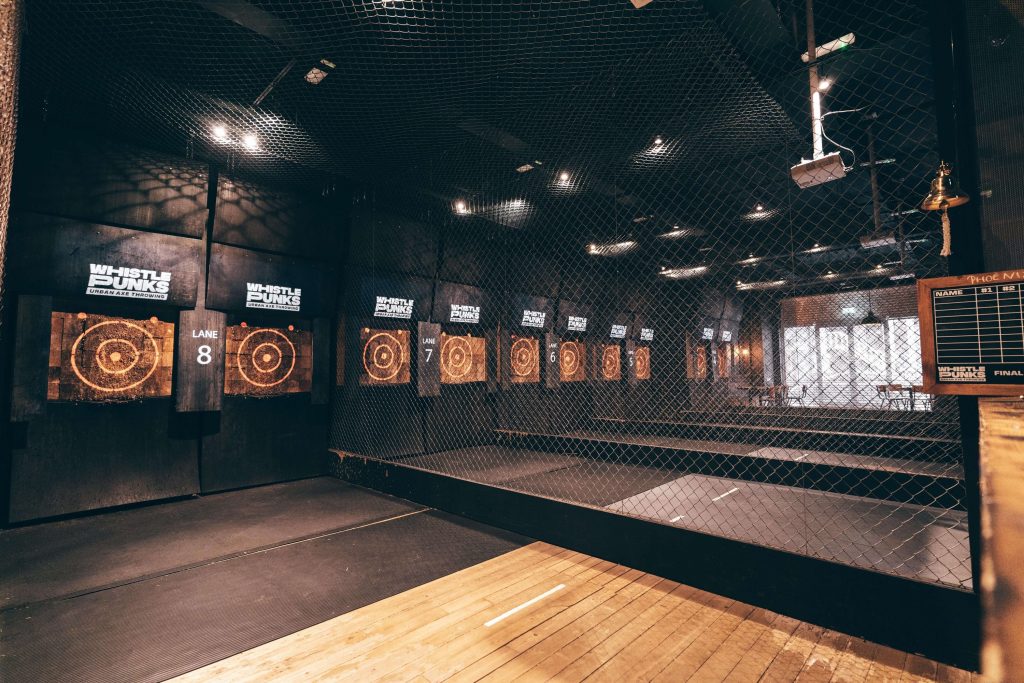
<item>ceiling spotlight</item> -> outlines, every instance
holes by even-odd
[[[227,141],[228,135],[227,128],[221,124],[217,124],[212,127],[212,134],[215,139],[222,142]]]
[[[463,215],[468,214],[469,210],[467,205],[465,201],[460,200],[455,203],[455,210],[457,214]]]
[[[659,146],[663,144],[663,139],[659,136],[654,138],[654,145]]]
[[[832,82],[829,78],[819,79],[818,86],[819,91],[826,91],[832,86]]]
[[[525,163],[515,169],[519,173],[525,173],[530,171],[534,169],[533,165],[529,163]]]
[[[700,266],[693,266],[667,269],[663,267],[660,273],[660,275],[669,279],[684,279],[698,276],[703,274],[709,270],[707,266],[702,265]]]
[[[763,212],[764,208],[762,204],[757,204],[755,208],[756,211],[759,212]]]
[[[243,137],[243,143],[246,148],[251,151],[257,150],[259,145],[256,135],[248,134]]]
[[[568,182],[570,177],[568,172],[562,171],[559,176],[560,181],[564,182]]]
[[[637,242],[633,240],[625,240],[625,241],[600,244],[592,243],[588,245],[587,252],[592,255],[601,256],[616,256],[630,252],[637,247]]]

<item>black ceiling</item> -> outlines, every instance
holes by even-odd
[[[409,0],[318,1],[256,0],[34,0],[28,4],[22,83],[22,119],[91,127],[181,154],[215,160],[283,181],[318,182],[334,177],[418,191],[447,209],[464,200],[469,215],[508,227],[556,234],[575,243],[631,238],[659,245],[643,259],[644,266],[734,261],[752,251],[771,256],[763,277],[778,277],[775,261],[790,259],[784,272],[794,273],[793,256],[817,243],[850,244],[874,228],[868,171],[855,165],[846,179],[800,191],[787,176],[789,167],[810,153],[802,0],[656,0],[639,11],[626,0],[447,1]],[[847,164],[866,162],[869,128],[878,158],[894,161],[878,168],[884,226],[913,234],[934,231],[923,216],[892,217],[920,200],[936,162],[927,8],[913,0],[816,0],[818,44],[854,31],[855,46],[822,62],[821,71],[836,83],[824,96],[827,110],[864,109],[828,118],[827,131],[835,141],[852,149]],[[675,224],[697,228],[703,237],[658,241],[656,235]],[[324,58],[335,65],[321,83],[312,86],[304,76]],[[759,202],[770,209],[768,219],[743,219]],[[217,124],[226,127],[230,141],[217,141],[212,131]],[[249,151],[240,140],[255,134],[259,150]]]

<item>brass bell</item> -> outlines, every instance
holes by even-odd
[[[942,211],[942,229],[943,241],[940,256],[947,257],[952,254],[951,245],[951,227],[948,212],[949,208],[966,204],[970,199],[969,195],[961,191],[957,183],[952,177],[949,165],[941,161],[936,177],[931,183],[930,191],[921,204],[921,209],[925,211]]]
[[[949,165],[941,161],[936,177],[931,183],[930,191],[921,204],[921,209],[927,211],[943,210],[965,204],[970,200],[970,196],[961,191],[957,182],[953,179]]]

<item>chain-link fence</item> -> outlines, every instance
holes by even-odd
[[[939,220],[917,209],[938,164],[928,6],[910,0],[816,1],[811,41],[805,2],[656,0],[638,10],[626,0],[503,3],[388,0],[336,3],[255,0],[236,2],[40,0],[28,7],[23,112],[34,120],[77,120],[282,181],[356,180],[337,346],[340,368],[330,443],[341,450],[830,560],[960,587],[972,585],[957,403],[922,394],[914,280],[946,274]],[[440,364],[435,387],[428,377],[425,339],[434,339]]]

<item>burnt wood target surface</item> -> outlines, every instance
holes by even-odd
[[[170,396],[174,342],[174,324],[155,319],[141,320],[75,313],[55,312],[51,316],[51,329],[48,394],[48,400],[104,402],[142,399],[146,397]]]
[[[540,381],[540,367],[539,340],[535,337],[511,335],[510,352],[510,382],[515,383],[536,383]]]
[[[577,382],[586,380],[585,364],[586,354],[586,346],[583,342],[573,341],[561,341],[559,352],[560,378],[562,382]]]
[[[253,327],[238,325],[226,328],[225,394],[262,397],[293,393],[304,393],[311,391],[312,375],[311,367],[312,347],[312,332],[285,328]]]
[[[450,335],[441,333],[441,358],[440,362],[441,382],[445,384],[460,384],[486,381],[487,375],[486,342],[484,338],[471,335]]]
[[[600,347],[599,365],[602,379],[608,381],[616,381],[621,380],[621,347],[617,344],[607,344]]]
[[[362,370],[359,380],[360,384],[365,386],[378,385],[396,385],[410,383],[410,359],[409,332],[405,330],[381,330],[361,328],[360,339],[362,346]]]
[[[635,350],[635,378],[640,381],[649,380],[651,376],[651,370],[650,361],[651,355],[649,346],[637,346]]]

